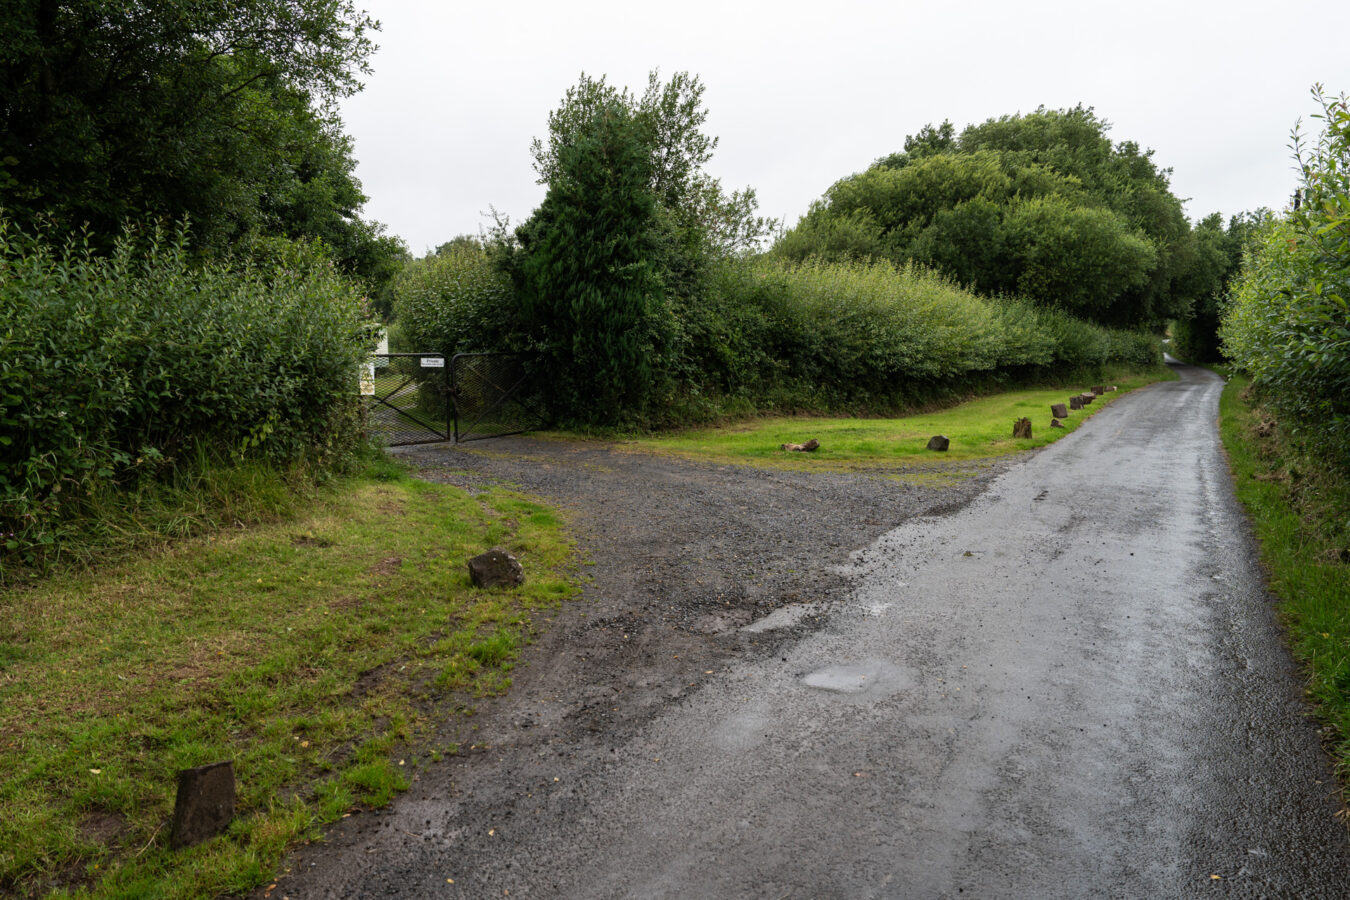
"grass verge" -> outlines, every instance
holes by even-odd
[[[1309,695],[1327,727],[1328,746],[1334,756],[1342,785],[1350,781],[1350,485],[1318,460],[1302,456],[1274,418],[1252,395],[1248,378],[1232,376],[1221,398],[1220,429],[1238,496],[1254,525],[1271,590],[1278,598],[1292,653],[1307,669]]]
[[[1050,428],[1052,403],[1066,403],[1074,389],[1059,387],[1016,390],[964,402],[947,409],[897,418],[784,417],[757,419],[730,426],[694,429],[640,438],[625,443],[634,448],[718,462],[781,468],[822,470],[903,469],[923,468],[945,461],[983,459],[1043,446],[1070,433],[1089,417],[1128,391],[1170,377],[1170,369],[1156,372],[1130,374],[1109,382],[1120,390],[1105,394],[1082,411],[1072,411],[1061,429]],[[1015,439],[1011,436],[1014,422],[1023,416],[1032,419],[1032,439]],[[781,450],[783,443],[801,443],[813,438],[820,441],[820,449],[808,454]],[[950,447],[944,454],[926,450],[929,439],[938,433],[949,437]]]
[[[323,492],[301,515],[279,522],[196,537],[92,571],[58,574],[0,594],[0,892],[7,895],[196,898],[246,890],[266,882],[287,847],[356,807],[382,805],[407,785],[438,716],[472,712],[473,698],[504,691],[532,609],[556,604],[575,590],[565,568],[570,548],[553,513],[521,496],[501,490],[471,496],[456,489],[397,477],[383,481],[361,479]],[[233,759],[240,785],[236,819],[225,835],[184,851],[166,849],[177,769]],[[518,553],[530,577],[524,587],[508,591],[476,592],[469,584],[464,560],[493,545]]]

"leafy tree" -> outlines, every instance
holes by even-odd
[[[654,70],[641,97],[583,73],[577,85],[568,89],[561,106],[549,115],[547,141],[536,138],[531,145],[540,184],[553,185],[565,177],[560,155],[582,137],[599,111],[618,106],[631,111],[636,128],[649,156],[649,188],[674,223],[681,240],[692,253],[707,248],[719,253],[735,253],[755,249],[777,223],[757,215],[757,202],[752,188],[725,194],[719,181],[703,170],[717,147],[718,139],[703,132],[708,114],[702,99],[705,88],[697,76],[678,71],[665,84]]]
[[[661,385],[671,345],[671,321],[661,276],[661,256],[672,226],[660,207],[648,126],[621,98],[610,96],[588,107],[584,114],[570,121],[566,139],[551,147],[549,190],[541,207],[517,232],[521,244],[519,308],[521,324],[546,359],[555,414],[566,420],[613,424],[642,418]]]
[[[774,250],[791,260],[816,255],[831,259],[860,250],[898,262],[922,262],[986,293],[1023,293],[1043,305],[1059,306],[1111,325],[1156,327],[1169,316],[1187,311],[1193,299],[1186,286],[1188,224],[1168,186],[1168,171],[1156,168],[1148,152],[1131,142],[1111,143],[1107,123],[1082,106],[1067,110],[1047,110],[990,120],[957,133],[949,121],[906,138],[904,151],[879,159],[869,170],[838,181]]]
[[[87,227],[94,240],[111,242],[125,220],[188,219],[193,223],[194,247],[217,255],[257,234],[321,240],[343,267],[377,289],[405,255],[400,243],[357,216],[365,198],[352,174],[351,144],[341,132],[334,101],[357,90],[373,47],[369,35],[376,24],[346,0],[131,0],[125,2],[37,0],[10,5],[0,35],[0,141],[0,206],[21,228],[66,236]]]

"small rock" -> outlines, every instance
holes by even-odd
[[[222,833],[233,819],[236,795],[235,778],[232,761],[226,761],[183,770],[178,773],[177,792],[170,836],[170,848],[177,849],[194,845]]]
[[[1050,425],[1051,428],[1059,428],[1063,429],[1065,427],[1058,418],[1052,418]]]
[[[937,451],[947,451],[949,447],[949,439],[943,435],[936,435],[931,438],[927,445],[927,449]]]
[[[812,452],[818,449],[820,445],[818,440],[814,439],[810,439],[804,443],[785,443],[781,445],[781,449],[785,451]]]
[[[1052,416],[1057,419],[1063,419],[1068,417],[1068,411],[1064,403],[1058,403],[1052,405]]]
[[[524,582],[523,568],[517,559],[505,551],[498,548],[494,548],[469,560],[468,565],[471,580],[475,587],[482,588],[507,587],[519,585]]]
[[[1029,418],[1024,417],[1017,420],[1014,425],[1013,432],[1013,438],[1031,439],[1032,435],[1031,423]]]

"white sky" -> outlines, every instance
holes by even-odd
[[[947,117],[959,128],[999,115],[1085,103],[1112,124],[1111,137],[1155,149],[1155,163],[1173,169],[1172,186],[1191,218],[1285,205],[1296,184],[1288,147],[1290,129],[1300,115],[1315,133],[1309,87],[1321,81],[1332,94],[1350,90],[1350,4],[1342,1],[1067,3],[1031,0],[745,2],[741,0],[671,2],[356,0],[383,24],[366,89],[341,106],[368,201],[364,214],[387,225],[418,255],[460,233],[477,234],[490,204],[519,224],[542,200],[528,147],[582,71],[641,91],[651,69],[693,72],[706,84],[707,131],[721,140],[709,170],[728,188],[755,187],[764,213],[792,224],[831,183],[902,147],[905,136]]]

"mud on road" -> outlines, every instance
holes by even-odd
[[[976,496],[1011,460],[954,462],[907,480],[903,473],[812,473],[699,463],[597,442],[576,443],[516,437],[463,445],[435,445],[395,451],[418,477],[471,490],[501,484],[536,496],[563,512],[585,564],[583,597],[537,622],[540,632],[516,666],[510,696],[477,704],[475,715],[439,737],[440,744],[459,743],[461,753],[420,770],[412,788],[391,810],[355,815],[341,823],[323,844],[304,849],[289,861],[294,878],[282,878],[274,897],[419,896],[417,890],[400,886],[400,861],[389,858],[390,832],[400,836],[392,844],[442,839],[448,806],[460,824],[460,852],[478,856],[448,874],[464,896],[485,896],[490,887],[473,876],[509,870],[514,863],[486,833],[492,826],[540,819],[534,787],[567,783],[569,796],[538,825],[571,830],[583,822],[587,781],[602,778],[619,749],[668,706],[680,704],[736,662],[765,657],[815,627],[830,607],[848,597],[848,579],[839,572],[853,553],[904,521],[954,511]],[[756,632],[753,623],[767,620],[776,627]],[[383,872],[358,875],[373,866]]]

